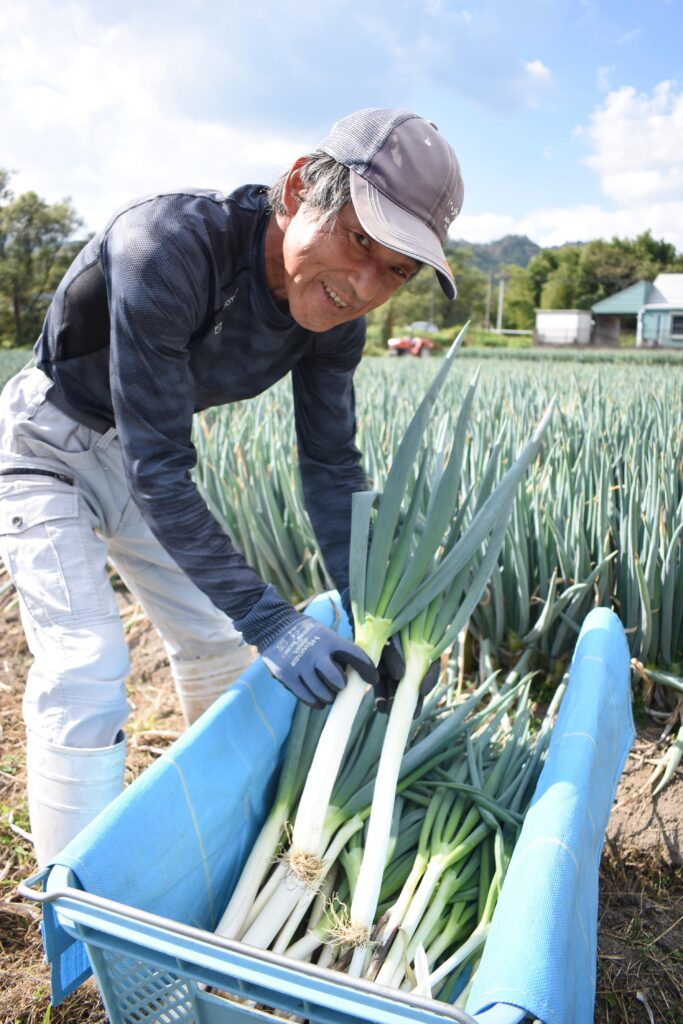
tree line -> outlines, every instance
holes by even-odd
[[[524,267],[513,264],[502,265],[494,274],[488,274],[475,266],[470,252],[466,247],[454,245],[448,246],[447,257],[456,277],[458,294],[453,303],[444,297],[433,274],[420,273],[397,293],[385,306],[371,314],[372,321],[379,325],[385,341],[404,326],[414,321],[433,321],[441,329],[468,321],[485,326],[487,318],[494,324],[497,316],[498,281],[504,279],[504,299],[502,311],[502,328],[514,330],[533,330],[536,309],[589,309],[597,302],[641,280],[653,281],[659,272],[683,272],[683,256],[671,243],[653,238],[649,230],[632,239],[614,238],[539,250]]]
[[[596,302],[642,279],[651,281],[660,272],[683,272],[683,257],[671,243],[654,239],[648,230],[632,240],[616,238],[539,250],[525,268],[511,263],[501,267],[494,278],[504,277],[505,285],[502,324],[507,329],[532,330],[536,308],[588,309]],[[15,195],[10,187],[10,173],[0,167],[0,347],[32,346],[40,331],[47,307],[59,280],[87,238],[75,237],[84,224],[69,199],[50,205],[33,191]],[[495,319],[497,299],[491,276],[474,265],[471,252],[463,245],[449,244],[446,253],[457,280],[458,294],[454,303],[444,297],[434,275],[423,271],[396,293],[388,303],[370,315],[370,321],[380,326],[384,341],[413,321],[432,321],[443,329],[469,320],[483,326],[488,315]]]
[[[10,173],[0,167],[0,345],[7,347],[33,345],[40,331],[48,304],[61,277],[86,240],[73,237],[83,223],[69,200],[49,205],[33,191],[15,195],[10,187]]]

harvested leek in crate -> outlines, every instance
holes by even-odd
[[[456,706],[435,694],[414,726],[414,740],[401,765],[380,892],[377,920],[384,924],[366,945],[372,957],[365,976],[380,983],[416,989],[412,963],[423,949],[430,995],[449,995],[453,970],[467,963],[483,944],[509,857],[542,766],[561,687],[540,729],[532,736],[529,708],[530,677],[511,676],[494,696],[493,676]],[[378,762],[387,719],[375,713],[371,693],[363,699],[333,793],[327,823],[331,838],[318,881],[300,894],[290,914],[270,943],[273,952],[347,971],[351,950],[345,940],[351,932],[344,913],[357,882]],[[318,732],[326,714],[298,706],[273,811],[249,859],[219,933],[232,927],[235,937],[247,936],[254,920],[266,912],[274,894],[293,884],[282,861],[272,864],[279,843],[273,837],[272,820],[302,784],[311,763],[310,743],[300,747],[300,736]],[[254,856],[257,852],[262,877],[270,875],[241,928],[235,926],[236,914],[249,903],[244,890],[254,896]]]
[[[44,872],[21,887],[22,894],[44,903],[46,953],[52,966],[53,999],[56,1004],[88,976],[84,945],[112,1024],[182,1019],[230,1024],[263,1019],[262,1008],[319,1024],[458,1021],[462,1024],[518,1024],[526,1015],[556,1024],[591,1024],[593,1013],[599,851],[620,770],[632,740],[628,647],[617,617],[602,607],[589,614],[577,643],[568,684],[550,738],[527,727],[525,690],[529,679],[485,680],[476,692],[461,698],[448,685],[424,707],[403,759],[377,920],[399,902],[399,893],[417,892],[430,860],[449,839],[450,820],[438,788],[466,797],[457,830],[470,814],[470,797],[492,829],[469,857],[447,866],[424,919],[410,939],[416,954],[400,990],[347,976],[340,949],[326,941],[341,901],[348,903],[364,838],[359,830],[347,843],[332,881],[326,880],[289,946],[311,964],[257,949],[214,936],[221,893],[227,900],[274,797],[272,773],[291,732],[293,700],[283,688],[275,688],[264,666],[256,662],[233,688],[66,849],[46,880]],[[340,820],[367,815],[385,716],[373,714],[369,694],[362,703],[332,799]],[[310,614],[331,626],[334,604],[326,595],[311,604]],[[506,873],[502,891],[482,889],[479,881],[497,874],[500,861]],[[442,1000],[467,1000],[466,1011],[414,994],[430,990]],[[509,864],[506,856],[522,815],[524,821]],[[468,972],[482,955],[469,996]],[[333,960],[337,971],[320,970],[319,964]],[[385,949],[374,945],[380,970]],[[498,900],[489,930],[487,910]],[[446,968],[450,974],[439,982],[433,975]],[[304,732],[322,721],[316,712]]]
[[[552,404],[520,454],[494,487],[498,451],[494,445],[477,497],[462,494],[461,477],[476,379],[465,394],[447,454],[434,457],[423,441],[433,407],[462,340],[464,328],[444,361],[400,442],[381,494],[368,492],[354,496],[351,547],[350,582],[356,641],[376,663],[391,637],[399,637],[406,669],[397,690],[378,757],[376,752],[385,722],[373,710],[365,683],[353,672],[327,715],[298,805],[290,838],[268,878],[264,878],[267,854],[274,847],[274,828],[266,826],[218,928],[218,933],[263,948],[309,956],[323,944],[318,963],[332,963],[341,949],[340,963],[354,976],[380,972],[381,980],[424,989],[443,982],[443,974],[429,974],[438,953],[424,945],[438,928],[443,935],[443,914],[456,915],[447,934],[460,936],[473,911],[456,904],[456,914],[446,894],[460,892],[462,879],[445,870],[471,854],[467,870],[477,874],[475,924],[483,936],[504,871],[511,828],[517,828],[523,794],[516,790],[512,798],[507,775],[505,795],[518,805],[512,812],[495,802],[503,768],[521,739],[515,733],[496,760],[502,719],[495,716],[477,740],[463,730],[468,711],[430,702],[430,716],[422,716],[417,728],[439,721],[434,734],[448,721],[466,738],[456,760],[440,766],[445,794],[438,797],[439,819],[449,817],[437,843],[453,843],[454,855],[441,853],[447,880],[426,881],[414,906],[408,890],[398,902],[412,913],[416,932],[424,909],[441,881],[439,896],[416,947],[408,945],[411,962],[402,973],[394,961],[405,959],[406,950],[390,955],[388,944],[406,933],[396,907],[381,938],[390,967],[382,968],[370,957],[384,878],[400,878],[399,867],[388,857],[393,834],[403,826],[394,803],[407,744],[425,673],[450,647],[474,611],[499,555],[520,481],[538,453],[552,412]],[[398,810],[408,809],[412,831],[419,820],[414,814],[426,800],[428,822],[435,802],[425,796],[425,788],[434,785],[431,760],[419,760],[408,777],[412,787],[419,776],[427,775],[417,791],[409,788]],[[504,717],[519,694],[515,687],[503,689],[492,703]],[[276,808],[292,807],[294,789],[286,770],[288,792],[277,799]],[[450,785],[469,787],[469,796],[450,794]],[[429,496],[424,492],[430,473],[436,485]],[[410,851],[401,850],[402,870],[408,866]],[[415,863],[406,877],[420,880]],[[529,711],[518,711],[517,721],[524,723]],[[459,777],[459,763],[469,766],[465,776]],[[531,795],[523,764],[526,799]],[[439,953],[453,953],[448,943]],[[254,900],[254,886],[263,883]]]

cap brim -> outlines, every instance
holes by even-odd
[[[438,238],[435,233],[418,218],[390,200],[354,171],[350,170],[351,197],[356,214],[366,232],[379,243],[430,266],[436,271],[442,290],[449,299],[455,299],[457,292],[455,281]]]

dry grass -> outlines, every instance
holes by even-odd
[[[16,610],[11,604],[0,611],[2,630],[0,638],[0,1024],[108,1024],[95,983],[91,979],[58,1007],[50,1007],[49,969],[44,960],[39,928],[40,912],[36,907],[21,900],[16,891],[17,885],[36,871],[31,844],[13,830],[29,828],[25,794],[25,743],[21,709],[21,700],[29,656]],[[132,715],[127,728],[129,742],[126,767],[126,783],[130,782],[174,741],[183,727],[164,650],[160,640],[124,593],[119,597],[134,665],[127,692]]]
[[[619,1024],[632,1021],[654,1021],[658,1024],[680,1024],[683,1019],[683,869],[671,867],[664,869],[652,863],[642,863],[608,848],[602,856],[599,925],[598,979],[596,1002],[596,1022]]]

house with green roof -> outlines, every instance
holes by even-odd
[[[625,289],[594,304],[591,309],[594,320],[592,343],[598,345],[617,344],[623,316],[637,316],[636,346],[683,347],[683,274],[663,273],[657,276],[654,282],[639,281]]]

